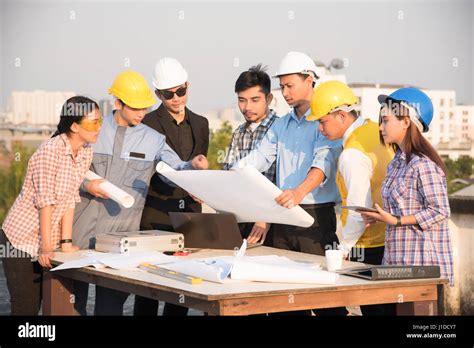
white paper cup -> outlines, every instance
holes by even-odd
[[[337,270],[342,268],[343,255],[343,251],[341,250],[326,250],[325,254],[326,256],[326,260],[327,270],[333,272]]]

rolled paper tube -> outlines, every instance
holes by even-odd
[[[99,185],[102,190],[106,192],[109,196],[109,198],[115,201],[123,206],[123,207],[128,208],[132,207],[134,203],[134,197],[129,194],[108,181],[105,181]],[[88,171],[85,176],[87,180],[91,180],[104,179],[92,171]]]

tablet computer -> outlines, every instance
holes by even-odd
[[[359,212],[373,212],[377,213],[378,212],[375,208],[371,208],[359,206],[343,206],[340,208],[345,209],[353,210]]]

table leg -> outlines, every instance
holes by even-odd
[[[73,292],[73,280],[56,275],[52,272],[46,271],[43,275],[43,300],[42,309],[43,315],[72,315],[76,314],[74,309]]]
[[[413,302],[401,303],[397,303],[397,315],[409,315],[422,316],[424,315],[429,316],[433,316],[438,315],[438,300],[432,301],[423,301]]]

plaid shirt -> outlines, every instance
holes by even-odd
[[[26,176],[20,193],[9,212],[2,227],[8,239],[16,249],[22,250],[34,257],[38,255],[41,243],[39,227],[39,209],[48,206],[52,206],[51,238],[51,244],[54,249],[59,247],[61,236],[60,222],[68,208],[74,208],[76,202],[80,202],[79,189],[85,175],[91,164],[93,152],[90,146],[80,148],[77,157],[74,159],[70,143],[65,133],[44,142],[32,156],[29,161]]]
[[[448,223],[450,212],[445,175],[436,164],[426,157],[421,157],[413,154],[410,162],[406,165],[406,155],[399,151],[389,165],[386,178],[382,185],[382,195],[384,208],[394,215],[403,216],[414,215],[418,224],[398,227],[387,225],[386,229],[384,263],[390,265],[440,265],[441,275],[449,279],[451,287],[453,283],[453,262],[452,249]]]
[[[234,131],[229,151],[225,160],[223,167],[224,170],[229,170],[234,163],[245,157],[260,144],[267,132],[278,117],[273,110],[270,110],[269,114],[259,125],[253,132],[249,126],[251,122],[246,122],[242,124]],[[267,171],[263,173],[271,182],[276,183],[276,160]]]

